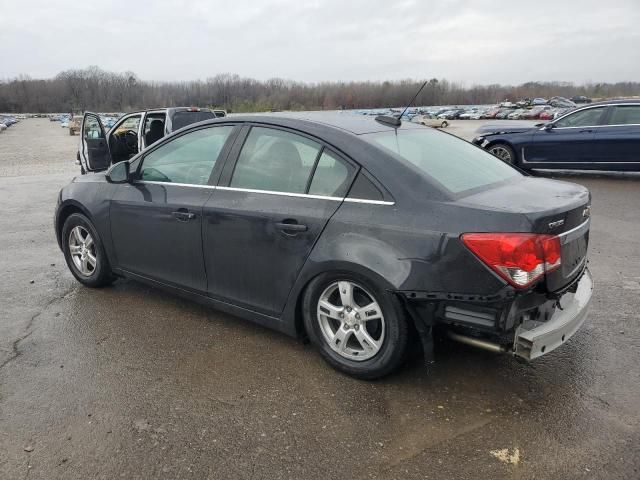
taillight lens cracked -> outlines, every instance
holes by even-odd
[[[464,244],[481,260],[501,277],[515,287],[520,288],[528,287],[547,273],[557,269],[561,264],[561,248],[559,236],[551,235],[520,233],[465,233],[461,237]]]

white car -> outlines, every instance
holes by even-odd
[[[0,123],[0,132],[1,132],[7,129],[7,127],[4,123]]]
[[[450,123],[445,119],[436,118],[435,116],[425,115],[417,115],[412,118],[412,122],[419,123],[423,125],[435,128],[446,128]]]

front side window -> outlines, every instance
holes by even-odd
[[[230,186],[232,187],[291,193],[306,193],[307,183],[321,148],[320,144],[299,135],[271,128],[253,127],[247,138],[237,161]]]
[[[613,107],[613,111],[611,116],[608,122],[607,121],[608,125],[640,125],[640,105],[629,105],[625,106],[617,106]]]
[[[559,128],[574,127],[585,127],[598,125],[599,120],[604,110],[604,107],[600,107],[596,108],[590,108],[572,113],[554,122],[555,127]]]
[[[452,135],[428,129],[412,129],[408,130],[387,131],[362,135],[363,138],[384,149],[417,169],[417,173],[437,182],[449,192],[454,194],[500,182],[521,177],[518,171],[489,153]]]
[[[206,185],[222,149],[234,127],[230,126],[220,126],[193,131],[178,137],[166,143],[148,154],[144,158],[140,172],[141,180],[199,185]]]

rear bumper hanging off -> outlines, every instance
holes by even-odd
[[[586,319],[593,290],[593,281],[590,273],[587,268],[579,282],[575,293],[566,293],[560,298],[558,307],[550,319],[544,322],[529,320],[523,322],[516,330],[513,349],[513,354],[527,360],[532,360],[552,351],[567,341],[582,325]]]

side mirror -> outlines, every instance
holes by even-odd
[[[126,161],[115,163],[105,175],[106,180],[110,183],[126,183],[130,182],[130,164]]]
[[[543,128],[545,131],[549,131],[553,129],[554,128],[554,124],[550,122],[545,124],[544,124]]]

